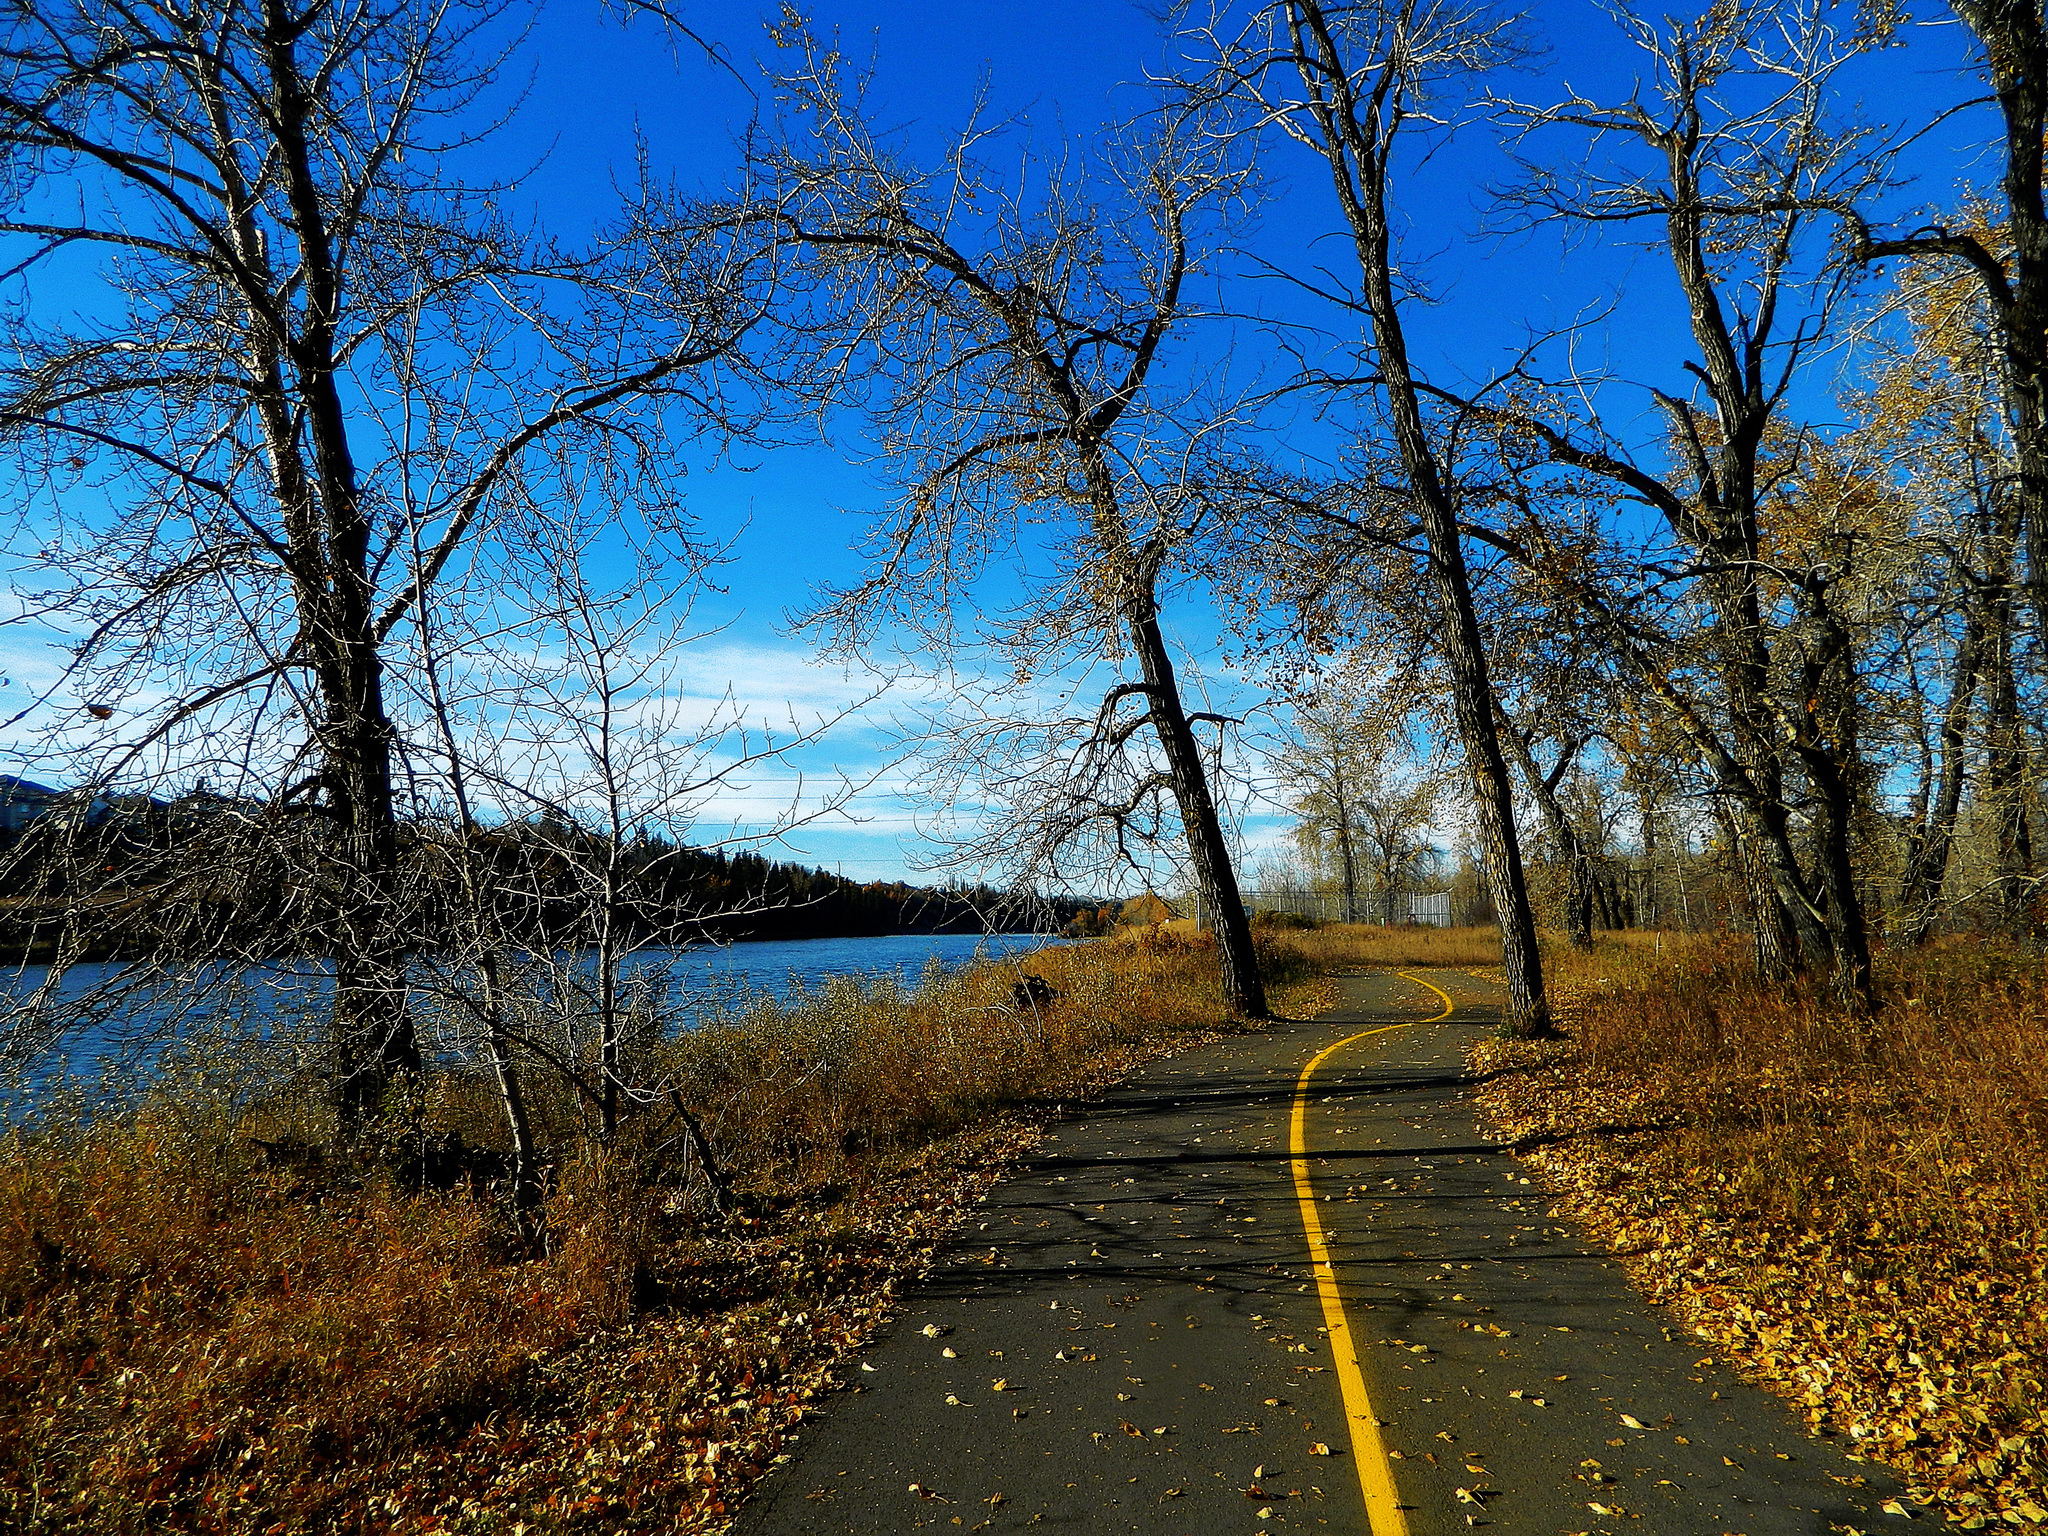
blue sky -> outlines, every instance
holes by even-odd
[[[1502,365],[1532,331],[1614,303],[1615,319],[1584,339],[1585,354],[1636,380],[1680,388],[1689,345],[1668,272],[1652,258],[1597,244],[1567,248],[1548,232],[1512,239],[1481,236],[1488,182],[1503,171],[1491,134],[1476,128],[1400,184],[1410,251],[1436,302],[1411,313],[1420,357],[1442,377],[1470,380]],[[518,177],[507,201],[571,235],[612,206],[611,185],[629,175],[636,134],[645,138],[651,162],[686,184],[719,185],[736,159],[734,140],[758,105],[737,80],[687,43],[673,46],[650,21],[603,21],[594,5],[559,3],[542,8],[519,62],[533,73],[521,113],[483,152],[490,173]],[[1145,71],[1161,57],[1161,40],[1147,9],[1110,0],[841,3],[811,10],[855,58],[873,57],[875,112],[924,142],[939,143],[985,87],[998,114],[1018,114],[1029,138],[1049,143],[1143,108]],[[867,692],[868,681],[817,663],[785,621],[820,585],[847,580],[857,568],[849,547],[885,491],[851,421],[835,440],[698,465],[689,484],[692,509],[713,537],[732,540],[723,591],[698,607],[720,630],[694,653],[686,671],[708,700],[730,688],[754,712],[810,718],[846,707]],[[767,768],[704,809],[705,830],[757,824],[796,790],[799,773],[882,774],[857,816],[808,826],[784,853],[868,879],[902,876],[919,852],[919,802],[910,768],[887,768],[889,700],[853,715],[788,766]],[[1623,93],[1638,64],[1596,6],[1559,0],[1529,13],[1530,36],[1549,50],[1532,72],[1502,87],[1528,99],[1549,100],[1565,80],[1592,97]],[[1274,154],[1258,244],[1282,266],[1345,265],[1320,168],[1298,151]],[[1911,43],[1860,65],[1854,90],[1888,117],[1963,97],[1954,24],[1916,28]],[[1941,202],[1980,168],[1969,147],[1986,128],[1982,116],[1962,120],[1915,152],[1919,181],[1902,202]],[[746,3],[697,4],[679,12],[748,76],[767,45],[759,11]],[[1196,602],[1174,613],[1177,640],[1224,694],[1240,705],[1257,701],[1256,680],[1232,677],[1218,648],[1219,619]],[[1234,301],[1284,317],[1307,317],[1302,299],[1271,281],[1244,287]],[[1243,829],[1251,849],[1274,845],[1282,826],[1272,809],[1247,806]],[[24,676],[39,666],[18,639],[7,661]],[[1612,398],[1625,415],[1645,402],[1625,388]],[[1825,413],[1825,391],[1816,389],[1806,408]]]

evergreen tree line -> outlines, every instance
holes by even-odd
[[[488,870],[492,926],[507,944],[541,947],[585,942],[595,921],[587,876],[591,869],[616,864],[620,873],[613,905],[622,940],[636,947],[931,933],[1056,930],[1084,905],[1079,899],[1023,900],[985,885],[930,887],[899,881],[861,881],[749,850],[701,849],[647,835],[614,849],[597,833],[549,819],[472,830],[461,839],[447,825],[421,819],[402,824],[400,845],[416,945],[429,953],[450,946],[466,894],[451,873],[461,859]],[[139,799],[93,805],[76,798],[19,829],[0,833],[0,947],[10,959],[202,959],[229,951],[248,957],[292,957],[317,952],[338,932],[333,888],[319,882],[324,823],[200,793],[168,803]],[[64,825],[67,812],[88,825]]]

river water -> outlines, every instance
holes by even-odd
[[[797,987],[813,991],[830,978],[843,975],[892,976],[907,985],[914,984],[932,959],[949,969],[974,959],[1026,952],[1063,941],[1042,934],[955,934],[749,942],[666,955],[660,962],[681,988],[722,997],[742,993],[787,998]]]
[[[61,1079],[83,1084],[146,1081],[171,1035],[188,1037],[238,1021],[254,1052],[263,1048],[259,1037],[287,1035],[271,1024],[317,1017],[325,1000],[328,979],[316,963],[285,964],[139,983],[131,969],[114,963],[74,965],[58,982],[45,1015],[69,1013],[73,1021],[52,1041],[46,1021],[34,1034],[24,1025],[11,1043],[0,1034],[0,1061],[12,1057],[12,1092],[0,1091],[0,1124],[11,1118],[5,1099],[17,1110],[42,1098]],[[743,1007],[749,999],[815,992],[834,977],[890,978],[912,987],[934,961],[948,970],[977,959],[1025,953],[1063,940],[1043,934],[953,934],[742,942],[687,950],[648,950],[634,956],[624,969],[658,988],[664,1008],[683,1025]],[[27,999],[48,980],[48,967],[30,965],[0,973],[0,998]]]

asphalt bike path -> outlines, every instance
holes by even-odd
[[[1345,976],[1340,1007],[1310,1022],[1284,1022],[1155,1064],[1058,1124],[1028,1166],[997,1187],[884,1334],[842,1371],[840,1389],[739,1515],[742,1536],[1032,1530],[1184,1536],[1325,1531],[1400,1536],[1471,1531],[1671,1536],[1793,1536],[1906,1525],[1874,1510],[1897,1489],[1878,1469],[1806,1434],[1779,1400],[1746,1385],[1628,1286],[1618,1263],[1556,1219],[1505,1148],[1477,1135],[1463,1048],[1495,1027],[1497,987],[1455,971]]]

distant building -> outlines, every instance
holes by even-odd
[[[49,787],[12,775],[0,774],[0,832],[12,833],[20,831],[32,821],[50,810],[61,793]]]
[[[99,826],[115,812],[107,798],[87,790],[59,790],[13,775],[0,774],[0,833],[10,834],[18,832],[37,819],[52,812],[68,808],[73,816],[83,804],[85,826]]]
[[[157,801],[168,814],[173,826],[181,830],[189,830],[231,820],[248,822],[262,819],[270,807],[264,802],[250,797],[221,794],[210,789],[202,778],[193,790],[165,804]]]

